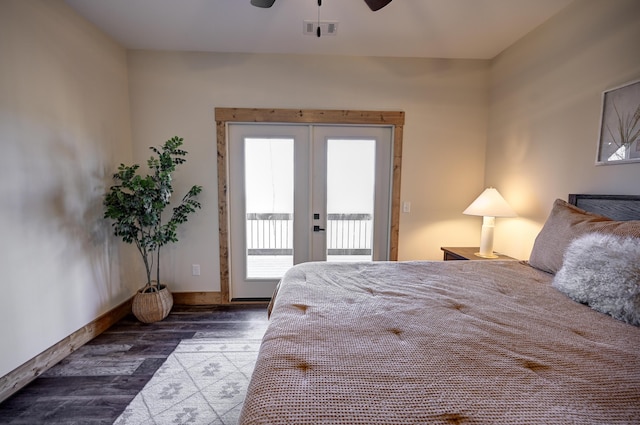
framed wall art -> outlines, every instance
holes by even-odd
[[[602,112],[596,164],[616,164],[630,162],[640,162],[640,80],[638,80],[603,92],[602,101]]]

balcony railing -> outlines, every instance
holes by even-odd
[[[292,214],[286,213],[247,213],[247,241],[248,255],[293,255],[293,225]]]
[[[352,214],[328,214],[327,219],[327,255],[371,255],[372,231],[372,215],[365,213],[354,213]]]
[[[293,255],[293,218],[291,213],[247,213],[247,235],[248,255]],[[353,213],[341,214],[328,214],[326,231],[327,237],[327,255],[371,255],[372,233],[372,215],[367,213]]]

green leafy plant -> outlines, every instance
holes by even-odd
[[[184,163],[187,152],[179,148],[183,143],[183,138],[173,137],[159,148],[149,147],[156,154],[147,160],[149,174],[141,175],[137,172],[140,166],[136,164],[129,166],[121,164],[113,177],[119,184],[111,186],[104,199],[105,212],[103,217],[111,219],[115,235],[121,237],[124,242],[135,245],[142,257],[146,270],[147,282],[142,292],[158,291],[164,287],[160,282],[160,248],[169,243],[178,241],[177,232],[178,225],[186,222],[190,214],[201,208],[201,204],[195,199],[202,190],[202,186],[194,185],[181,200],[180,204],[174,207],[168,220],[163,222],[163,213],[170,202],[173,191],[171,174],[179,164]],[[156,273],[155,284],[152,284],[151,274],[155,264]]]

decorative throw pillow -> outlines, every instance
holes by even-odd
[[[587,304],[593,309],[634,325],[640,326],[640,239],[600,233],[592,233],[581,236],[570,244],[565,253],[563,265],[554,278],[552,285],[576,301]]]
[[[562,266],[563,255],[569,244],[576,238],[584,234],[596,232],[627,236],[640,237],[640,220],[624,221],[615,221],[603,216],[587,212],[558,198],[554,203],[552,210],[542,229],[536,238],[529,260],[530,265],[543,271],[555,274]]]

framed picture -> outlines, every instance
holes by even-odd
[[[630,162],[640,162],[640,80],[603,92],[602,111],[599,140],[596,164],[616,164]]]

